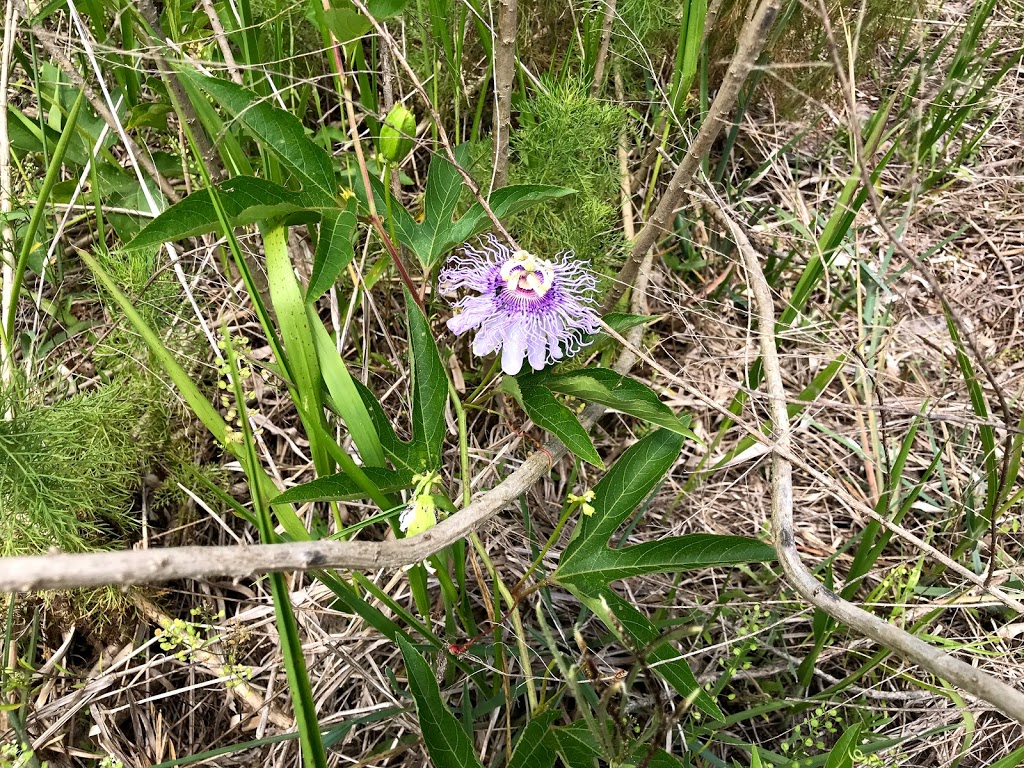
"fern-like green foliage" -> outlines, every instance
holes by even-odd
[[[133,526],[132,507],[144,470],[164,436],[166,418],[158,399],[154,397],[153,383],[110,383],[88,393],[74,396],[53,405],[20,406],[11,420],[0,421],[0,556],[45,552],[52,547],[71,552],[108,548]],[[9,404],[13,396],[8,393],[5,399]]]
[[[509,174],[511,183],[559,185],[577,190],[575,196],[517,215],[513,228],[523,247],[538,254],[552,253],[572,248],[578,257],[589,260],[600,270],[613,268],[604,257],[620,250],[619,193],[616,148],[620,133],[627,128],[628,118],[623,106],[592,98],[585,83],[578,79],[566,78],[557,82],[547,78],[534,97],[519,106],[519,126],[510,137],[515,156]]]

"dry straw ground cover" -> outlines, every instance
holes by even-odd
[[[677,3],[416,2],[152,4],[8,4],[3,63],[4,368],[0,438],[0,582],[6,587],[0,766],[348,765],[527,766],[1016,766],[1024,763],[1021,454],[1024,381],[1024,94],[1021,40],[1024,8],[1018,1],[915,7],[912,19],[875,4]],[[605,332],[557,374],[614,369],[638,382],[628,401],[569,395],[540,374],[508,375],[446,329],[452,311],[437,282],[438,269],[462,242],[440,246],[448,226],[477,210],[479,227],[540,255],[571,246],[599,279]],[[394,102],[405,103],[417,122],[404,153],[392,154],[377,137]],[[622,516],[589,553],[608,575],[600,584],[569,567],[605,516]],[[443,519],[417,536],[398,517],[426,505]],[[148,251],[125,248],[153,220],[170,225]],[[647,554],[668,540],[673,552],[624,568],[619,548]],[[311,202],[321,156],[338,188]],[[193,194],[192,218],[155,215]],[[260,182],[252,203],[231,191]],[[95,454],[118,450],[116,469]]]

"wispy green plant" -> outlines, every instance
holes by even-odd
[[[557,81],[548,77],[531,98],[520,105],[518,130],[513,133],[511,141],[515,156],[508,175],[514,183],[558,185],[575,189],[577,194],[560,203],[532,209],[512,220],[523,247],[535,253],[552,253],[571,248],[579,258],[599,263],[601,255],[621,244],[617,225],[619,185],[616,148],[620,133],[628,128],[629,117],[621,105],[591,97],[588,85],[581,79],[567,77]]]
[[[66,551],[77,552],[116,546],[135,525],[131,510],[144,471],[165,438],[166,417],[153,384],[140,379],[130,382],[123,379],[51,405],[21,406],[12,420],[0,420],[0,506],[5,511],[0,517],[0,555],[43,552],[54,546]]]

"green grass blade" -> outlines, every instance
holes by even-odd
[[[277,572],[267,575],[271,587],[277,627],[290,688],[305,768],[327,768],[327,763],[296,620],[291,606],[289,589],[284,575]],[[261,491],[259,477],[262,473],[246,407],[246,398],[229,334],[224,331],[225,350],[242,430],[244,449],[243,465],[249,478],[253,506],[256,511],[261,540],[266,544],[277,540],[270,508]]]

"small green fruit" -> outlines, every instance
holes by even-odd
[[[400,104],[396,104],[388,114],[380,130],[378,142],[378,149],[380,156],[391,163],[399,162],[405,158],[413,148],[416,129],[416,121],[413,113]]]

